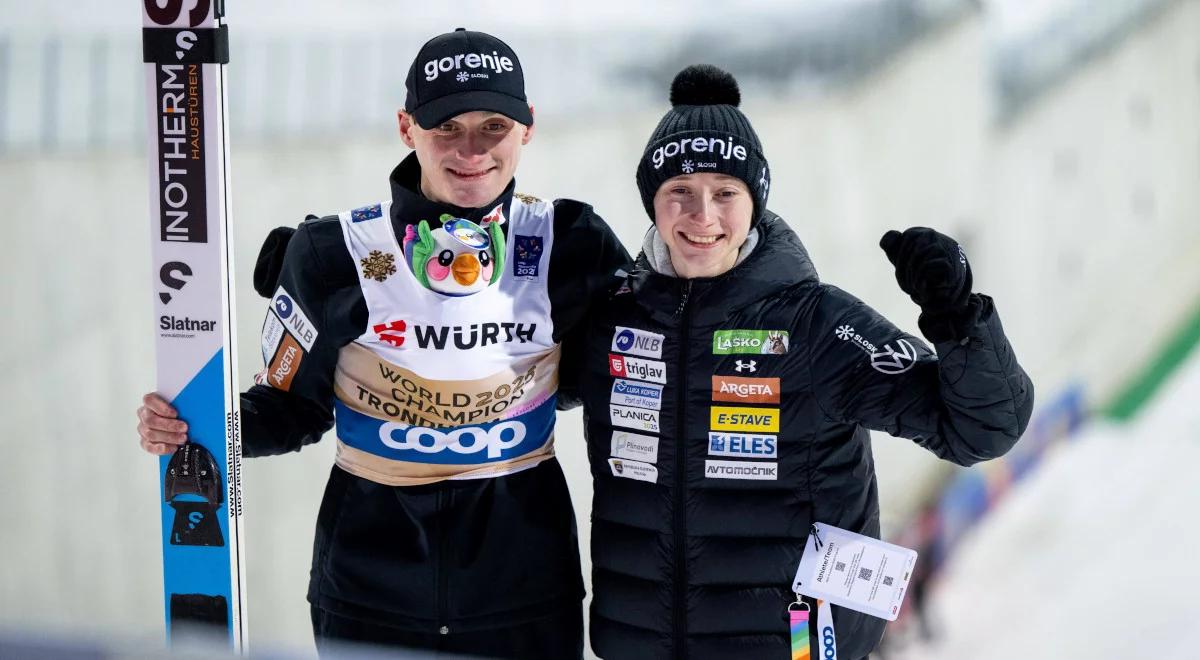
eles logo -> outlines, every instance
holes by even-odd
[[[414,426],[393,422],[383,423],[379,429],[380,441],[389,448],[401,450],[413,450],[425,454],[436,454],[448,450],[457,454],[470,455],[486,451],[487,461],[503,458],[504,452],[519,445],[526,438],[526,428],[524,423],[517,421],[508,421],[499,423],[487,429],[479,427],[462,427],[447,431],[433,428]]]

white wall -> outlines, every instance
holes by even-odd
[[[877,239],[886,229],[921,224],[941,228],[965,242],[980,290],[995,295],[1018,354],[1046,398],[1076,376],[1104,396],[1129,375],[1200,295],[1200,207],[1196,185],[1200,169],[1197,2],[1181,2],[1042,99],[1007,128],[991,123],[982,30],[976,17],[945,29],[852,89],[826,99],[751,99],[745,107],[764,142],[775,175],[771,205],[802,235],[824,277],[856,294],[912,332],[917,309],[899,292]],[[143,154],[92,153],[0,161],[7,241],[0,241],[0,308],[4,309],[0,430],[0,624],[160,638],[162,615],[156,460],[137,449],[133,410],[153,382],[147,194]],[[350,142],[232,150],[240,356],[245,386],[259,363],[255,348],[263,304],[249,285],[258,244],[269,228],[377,200],[387,194],[385,175],[404,152],[393,131]],[[310,649],[305,586],[317,503],[331,462],[332,443],[324,442],[296,455],[247,462],[246,485],[251,629],[258,649],[281,644]],[[634,251],[648,225],[634,183],[635,161],[660,114],[609,108],[571,123],[546,119],[524,156],[518,188],[532,194],[592,201]],[[877,441],[886,524],[895,522],[939,466],[904,440]],[[576,412],[559,425],[559,444],[583,522],[590,500]]]

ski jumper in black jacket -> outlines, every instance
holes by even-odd
[[[588,453],[595,484],[592,519],[593,597],[590,622],[592,647],[601,658],[776,659],[790,657],[788,607],[795,599],[790,587],[812,524],[819,521],[877,538],[880,532],[878,495],[868,429],[908,438],[942,458],[964,466],[1002,455],[1018,440],[1030,417],[1034,389],[1010,348],[991,298],[973,293],[962,338],[935,343],[936,355],[918,338],[903,332],[851,294],[821,282],[800,240],[782,219],[766,211],[754,250],[731,270],[714,278],[682,279],[655,273],[644,253],[615,292],[593,308],[578,391],[584,405]],[[864,658],[882,638],[885,620],[833,606],[839,658]],[[776,435],[775,445],[720,444],[730,406],[752,409],[732,435]],[[778,432],[766,429],[776,419]]]
[[[342,458],[352,452],[339,441],[339,464],[332,468],[317,522],[308,598],[314,607],[314,628],[319,638],[328,626],[317,615],[396,630],[400,642],[440,635],[476,634],[577,611],[583,594],[574,517],[562,471],[552,454],[532,467],[501,476],[435,480],[418,485],[389,485],[352,473],[355,464]],[[242,395],[244,450],[249,457],[293,452],[318,439],[334,425],[335,381],[368,325],[368,310],[359,276],[360,265],[351,256],[337,215],[305,221],[288,241],[280,261],[280,244],[265,246],[255,281],[260,292],[286,291],[313,330],[311,344],[283,365],[277,352],[278,338],[264,331],[264,358],[269,363],[258,384]],[[505,264],[507,278],[520,266],[526,279],[546,278],[554,343],[579,330],[589,296],[628,255],[605,223],[585,204],[566,199],[553,202],[552,250],[539,271],[527,257]],[[479,222],[499,204],[510,217],[515,185],[511,182],[498,199],[478,209],[463,209],[429,201],[419,193],[420,166],[411,154],[392,172],[390,221],[396,237],[403,237],[407,226],[423,219],[434,221],[443,213]],[[401,257],[392,263],[400,270],[390,275],[381,261],[377,270],[383,277],[411,277]],[[503,319],[479,319],[499,328],[514,326]],[[264,327],[281,314],[278,297]],[[485,634],[483,647],[454,649],[481,654],[488,649]],[[426,392],[426,404],[450,405]],[[355,210],[368,220],[376,207]],[[418,338],[409,327],[409,346]]]

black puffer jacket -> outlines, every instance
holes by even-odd
[[[716,279],[683,280],[652,273],[644,257],[608,300],[594,308],[578,386],[583,395],[589,458],[595,483],[592,523],[593,589],[590,640],[603,658],[789,658],[787,605],[795,599],[789,588],[813,521],[879,537],[878,498],[868,428],[910,438],[940,457],[965,466],[999,456],[1013,446],[1029,421],[1034,387],[1017,362],[989,297],[973,294],[969,339],[936,345],[937,356],[920,340],[904,333],[854,297],[820,281],[800,241],[779,217],[767,214],[758,246],[743,263]],[[885,621],[834,606],[840,657],[865,657],[880,641]]]

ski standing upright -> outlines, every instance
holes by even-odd
[[[221,0],[143,0],[143,56],[147,89],[148,146],[157,376],[157,391],[174,406],[189,426],[189,442],[160,461],[164,598],[168,641],[175,642],[194,633],[224,635],[235,651],[244,652],[246,641],[246,597],[240,473],[241,455],[230,233],[227,102],[228,34]]]

